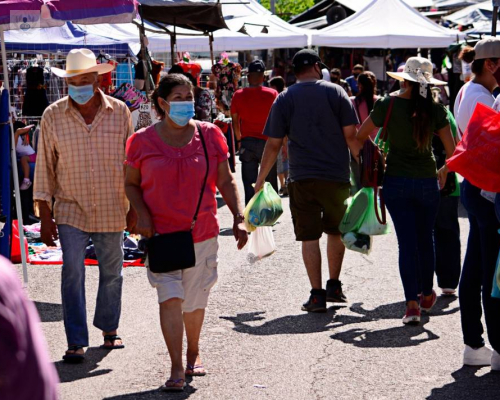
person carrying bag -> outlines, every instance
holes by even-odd
[[[433,288],[433,282],[435,266],[435,255],[433,241],[433,231],[440,200],[440,190],[446,182],[448,171],[446,166],[437,171],[431,145],[433,133],[437,132],[442,141],[448,158],[453,154],[455,146],[445,108],[434,102],[430,89],[431,85],[441,85],[446,83],[432,78],[433,67],[429,60],[419,57],[411,57],[405,65],[404,72],[398,73],[388,72],[389,76],[401,81],[402,90],[396,96],[383,98],[377,102],[370,116],[363,124],[357,134],[358,140],[365,141],[373,130],[386,124],[387,132],[386,139],[389,148],[383,185],[383,196],[395,227],[400,251],[399,258],[400,273],[406,300],[406,310],[403,320],[403,324],[420,324],[421,311],[430,311],[436,302],[436,294]]]

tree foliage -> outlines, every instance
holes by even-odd
[[[313,0],[275,0],[275,13],[283,19],[287,21],[293,17],[300,14],[305,11],[309,8],[313,6],[317,1]],[[261,0],[261,4],[268,9],[270,9],[270,0]]]

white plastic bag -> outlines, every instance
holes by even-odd
[[[248,250],[248,261],[253,263],[259,260],[272,254],[276,251],[276,247],[272,231],[272,227],[268,226],[258,227],[250,236]]]

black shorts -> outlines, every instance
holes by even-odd
[[[345,201],[349,197],[350,189],[350,183],[345,183],[314,179],[306,179],[299,181],[293,182],[289,184],[290,205],[296,238],[297,241],[311,241],[321,239],[322,233],[340,235],[339,226],[343,218],[346,208]]]

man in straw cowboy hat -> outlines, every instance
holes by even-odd
[[[34,189],[35,207],[41,219],[41,240],[49,246],[55,246],[55,242],[59,237],[63,253],[62,284],[62,302],[68,349],[63,359],[68,362],[79,362],[84,360],[83,347],[89,346],[86,316],[85,291],[85,252],[91,238],[95,247],[100,273],[94,325],[102,331],[104,336],[104,349],[124,348],[117,332],[121,309],[123,251],[122,246],[124,229],[129,205],[125,195],[123,168],[126,140],[133,132],[130,113],[125,104],[105,95],[99,88],[99,76],[112,70],[113,66],[106,64],[97,65],[94,53],[87,49],[75,49],[67,55],[66,70],[52,68],[53,74],[66,79],[69,95],[49,106],[44,113],[41,122],[41,129]]]

